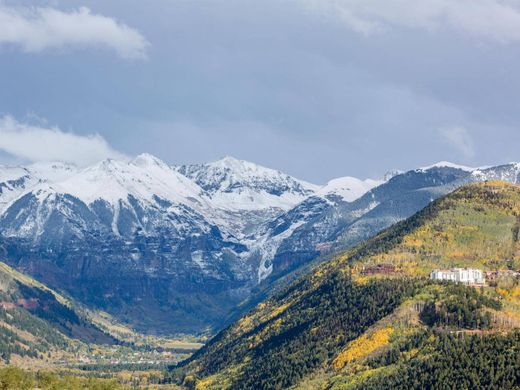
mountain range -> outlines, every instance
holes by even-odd
[[[0,166],[0,255],[8,264],[87,305],[104,310],[143,331],[157,333],[213,331],[225,325],[231,311],[259,285],[267,286],[321,256],[353,245],[410,216],[432,201],[467,183],[491,180],[503,180],[513,183],[520,183],[520,163],[473,169],[446,163],[442,163],[389,176],[381,180],[361,180],[350,177],[335,179],[322,186],[299,180],[281,172],[229,157],[207,164],[171,166],[148,154],[143,154],[130,161],[106,160],[85,168],[63,163],[41,163],[16,167]]]

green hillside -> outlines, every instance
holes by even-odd
[[[70,301],[64,297],[31,278],[11,268],[4,263],[0,263],[0,352],[3,362],[10,362],[12,356],[34,358],[42,358],[56,352],[73,348],[77,342],[104,344],[114,344],[116,340],[77,312]]]
[[[425,276],[434,268],[451,267],[478,267],[485,270],[506,269],[520,269],[520,244],[519,240],[520,220],[520,193],[519,186],[498,182],[466,186],[439,200],[434,202],[413,217],[397,224],[359,246],[352,251],[343,254],[342,260],[347,259],[350,263],[360,259],[363,266],[378,263],[393,263],[403,273],[414,276],[420,275]]]
[[[113,389],[155,386],[162,381],[166,368],[190,356],[192,352],[202,346],[197,339],[162,337],[141,334],[118,322],[106,313],[92,310],[60,294],[28,276],[0,262],[0,389],[63,389]]]
[[[514,329],[520,325],[520,281],[506,271],[519,268],[520,187],[497,182],[466,186],[433,203],[414,216],[386,230],[372,239],[320,266],[256,308],[219,334],[189,360],[172,372],[172,380],[193,388],[271,389],[294,388],[424,388],[424,384],[442,387],[450,377],[450,385],[460,388],[478,387],[480,380],[495,388],[509,388],[520,383],[520,336]],[[477,288],[430,281],[428,276],[432,269],[469,266],[488,271],[501,271],[489,286]],[[461,357],[458,366],[446,364],[455,356]]]

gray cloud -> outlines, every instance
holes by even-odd
[[[0,150],[20,159],[31,161],[61,161],[74,163],[80,166],[84,166],[106,158],[126,158],[123,154],[113,149],[101,135],[97,134],[85,135],[85,136],[63,131],[55,127],[42,127],[20,122],[9,116],[2,116],[0,120]]]
[[[12,7],[0,5],[0,44],[18,46],[26,52],[40,52],[47,49],[54,48],[83,47],[106,47],[116,51],[122,57],[128,59],[141,59],[146,57],[147,40],[136,30],[109,17],[92,13],[88,8],[84,7],[68,12],[48,7],[43,8],[37,7]]]

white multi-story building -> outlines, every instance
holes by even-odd
[[[461,283],[468,284],[484,284],[485,280],[482,271],[478,269],[471,269],[455,268],[448,270],[433,270],[430,275],[430,279],[435,280],[448,280]]]

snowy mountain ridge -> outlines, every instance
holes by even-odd
[[[128,205],[129,198],[135,199],[142,205],[152,205],[162,202],[168,202],[170,207],[181,205],[191,208],[205,217],[210,224],[219,225],[221,229],[232,235],[241,235],[240,230],[247,224],[243,221],[234,225],[232,221],[237,219],[237,213],[250,213],[256,224],[292,207],[314,193],[318,187],[296,179],[277,171],[262,167],[252,163],[228,157],[213,163],[183,169],[170,166],[159,159],[149,154],[142,154],[130,161],[104,160],[82,169],[61,162],[31,164],[25,167],[0,167],[0,214],[7,209],[17,200],[30,193],[34,193],[40,201],[54,195],[69,195],[89,206],[99,201],[106,202],[113,211],[114,218],[118,218],[121,205]],[[118,221],[112,221],[111,225],[116,226]],[[191,173],[191,177],[182,173]]]
[[[380,185],[385,181],[381,180],[376,180],[370,179],[362,180],[352,177],[347,176],[331,180],[317,191],[316,190],[316,195],[329,199],[335,196],[339,196],[344,202],[351,202],[357,199],[373,188]]]
[[[12,192],[11,201],[34,189],[72,195],[88,204],[98,199],[103,199],[115,204],[129,195],[150,201],[156,196],[173,202],[195,206],[201,211],[211,208],[232,211],[257,211],[271,209],[288,210],[311,196],[320,196],[326,198],[337,196],[346,201],[352,201],[384,181],[370,179],[362,180],[351,177],[345,177],[334,179],[322,186],[302,181],[276,170],[227,156],[220,160],[206,164],[186,165],[173,167],[152,155],[145,153],[128,162],[111,159],[104,160],[82,169],[70,164],[59,162],[46,162],[36,163],[25,166],[0,166],[0,182]],[[8,184],[25,179],[25,183],[14,192],[15,185]],[[6,205],[6,189],[0,193],[0,202]]]
[[[286,210],[292,207],[317,191],[319,186],[296,179],[279,171],[257,165],[253,163],[227,156],[220,160],[206,164],[186,165],[176,167],[177,171],[188,177],[205,190],[207,196],[217,207],[229,210],[245,210],[252,211],[272,208]]]

